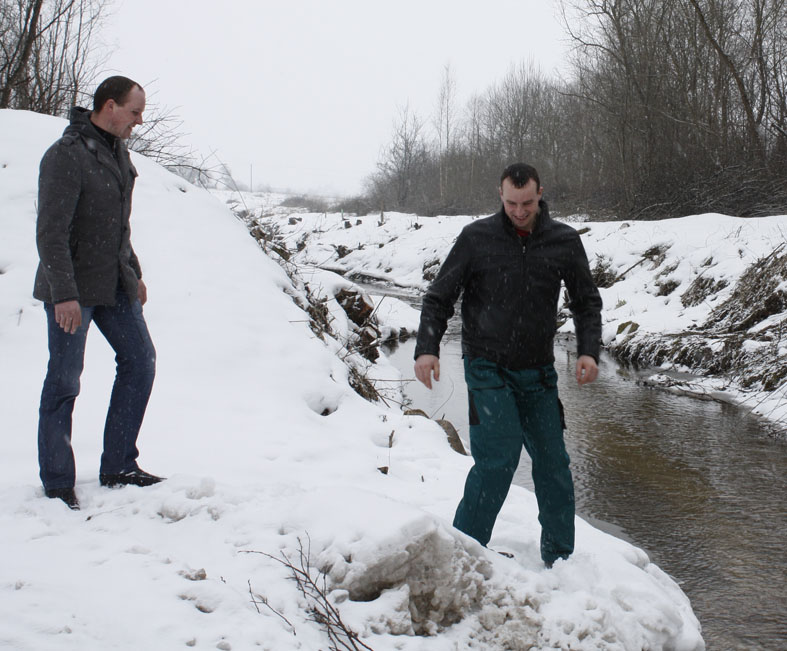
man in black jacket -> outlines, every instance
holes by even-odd
[[[553,346],[561,284],[566,287],[575,324],[577,347],[576,380],[582,385],[597,379],[601,328],[601,299],[590,274],[588,260],[576,230],[550,218],[536,169],[518,162],[503,171],[499,191],[503,206],[497,214],[465,226],[424,298],[415,352],[415,376],[429,389],[433,378],[439,381],[439,344],[462,291],[462,347],[469,398],[471,451],[475,464],[468,475],[463,496],[454,518],[454,526],[486,545],[513,478],[523,445],[530,455],[541,526],[541,557],[549,568],[559,558],[567,558],[574,550],[574,499],[573,482],[563,439],[564,417],[558,395]]]
[[[71,442],[72,412],[79,390],[88,328],[92,320],[116,352],[117,372],[106,420],[99,478],[104,487],[128,484],[147,486],[162,480],[138,468],[136,442],[152,388],[155,371],[155,351],[141,310],[147,296],[138,259],[131,246],[129,218],[136,172],[123,141],[129,137],[134,126],[141,124],[146,95],[140,85],[126,77],[114,76],[103,81],[95,91],[93,112],[75,106],[64,135],[47,150],[40,164],[37,229],[36,236],[40,260],[33,295],[44,303],[47,318],[50,357],[41,397],[38,438],[40,475],[47,497],[62,499],[72,509],[80,508],[74,489],[75,465]]]

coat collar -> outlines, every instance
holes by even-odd
[[[81,107],[72,107],[70,114],[70,124],[65,130],[63,135],[76,135],[84,141],[88,150],[95,154],[98,161],[112,171],[116,176],[121,186],[125,186],[129,173],[130,162],[126,150],[125,145],[119,138],[115,144],[118,151],[117,157],[113,152],[108,142],[98,131],[90,120],[91,111]]]

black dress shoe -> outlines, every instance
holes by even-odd
[[[49,498],[56,499],[54,498],[61,499],[71,510],[80,510],[79,502],[73,488],[55,488],[53,489],[45,489],[45,495]]]
[[[140,469],[136,469],[115,474],[100,474],[99,478],[101,486],[112,487],[126,485],[131,485],[143,487],[152,485],[161,482],[164,478],[155,476]]]

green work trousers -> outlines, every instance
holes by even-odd
[[[574,550],[574,523],[575,507],[573,482],[563,438],[564,420],[557,388],[557,374],[553,365],[523,370],[511,370],[481,358],[465,359],[465,374],[469,397],[471,453],[475,462],[467,477],[463,496],[455,515],[454,526],[485,545],[489,542],[495,521],[509,490],[523,446],[530,456],[541,527],[540,550],[542,558],[549,567],[557,558],[567,558]]]

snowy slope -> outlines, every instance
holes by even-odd
[[[133,240],[150,294],[145,313],[158,353],[158,376],[140,440],[142,468],[170,478],[153,488],[104,489],[97,485],[101,432],[114,369],[111,351],[95,331],[89,336],[86,368],[73,422],[81,512],[70,512],[60,501],[45,499],[37,478],[37,405],[47,357],[43,308],[30,296],[36,261],[34,236],[37,165],[44,150],[65,127],[63,120],[8,110],[0,111],[0,268],[0,548],[0,648],[30,651],[77,649],[327,649],[328,633],[308,612],[312,606],[280,560],[307,565],[316,579],[326,572],[329,597],[344,621],[370,648],[414,650],[567,648],[578,649],[703,649],[698,623],[681,589],[637,549],[578,520],[577,553],[546,571],[539,558],[535,498],[524,489],[513,487],[492,541],[516,552],[514,561],[482,548],[450,526],[470,460],[451,451],[437,424],[361,398],[347,384],[348,369],[334,340],[316,337],[301,306],[302,286],[266,255],[221,201],[134,155],[140,175],[134,197]],[[390,309],[385,317],[393,329],[413,318],[406,309]],[[396,371],[381,360],[381,377],[394,377]],[[345,282],[328,275],[322,285]]]

